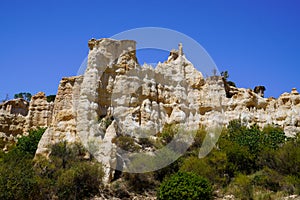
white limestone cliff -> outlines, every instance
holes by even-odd
[[[182,124],[188,129],[195,129],[201,126],[225,125],[233,119],[240,119],[243,123],[250,125],[255,123],[262,127],[268,124],[280,125],[290,137],[300,131],[300,95],[295,89],[290,93],[285,93],[277,99],[269,98],[263,98],[263,94],[257,94],[249,89],[225,87],[223,77],[215,76],[204,79],[201,72],[197,71],[191,62],[186,59],[181,46],[180,51],[172,50],[167,61],[163,63],[159,63],[155,69],[148,65],[140,66],[137,61],[135,54],[135,42],[129,40],[119,41],[108,39],[96,40],[92,38],[89,42],[90,51],[88,58],[88,64],[85,74],[79,77],[64,78],[60,83],[53,111],[50,125],[39,144],[37,154],[49,155],[49,145],[62,141],[70,143],[78,142],[83,144],[105,167],[106,181],[112,180],[117,163],[117,148],[112,140],[119,135],[128,135],[138,138],[142,129],[155,137],[162,129],[165,124]],[[231,98],[227,97],[229,91]]]
[[[249,126],[255,123],[262,127],[271,124],[281,126],[288,136],[293,136],[300,131],[300,96],[295,88],[289,93],[284,93],[277,99],[263,97],[264,87],[260,86],[254,90],[228,86],[223,78],[219,76],[213,76],[205,79],[202,75],[185,56],[182,45],[179,45],[179,50],[172,50],[167,61],[159,64],[154,68],[146,64],[142,66],[139,65],[135,54],[136,45],[135,41],[127,40],[120,41],[108,39],[93,39],[88,42],[89,49],[88,64],[84,75],[62,79],[59,85],[57,95],[54,103],[47,103],[45,93],[37,93],[29,104],[21,100],[0,105],[0,134],[8,140],[14,140],[16,135],[20,135],[32,128],[40,127],[48,127],[38,146],[37,155],[49,156],[51,145],[64,141],[70,144],[75,143],[80,143],[105,166],[105,181],[108,182],[113,179],[116,166],[126,167],[126,160],[119,159],[119,151],[113,140],[120,135],[128,135],[134,138],[140,138],[144,132],[155,138],[166,124],[180,124],[189,130],[197,129],[202,126],[211,127],[216,125],[225,126],[230,121],[236,119]]]

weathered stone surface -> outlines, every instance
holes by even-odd
[[[278,99],[270,98],[263,98],[262,87],[254,91],[250,89],[238,88],[227,85],[222,77],[215,76],[204,79],[201,73],[186,59],[181,44],[178,50],[172,50],[167,61],[163,63],[159,63],[155,69],[148,65],[140,66],[137,62],[135,54],[135,42],[129,40],[119,41],[107,39],[95,40],[89,40],[89,49],[88,66],[83,77],[64,78],[60,83],[50,123],[48,128],[39,144],[37,154],[49,155],[49,145],[65,140],[70,143],[79,142],[89,149],[92,154],[105,165],[106,181],[111,180],[115,171],[109,167],[115,168],[117,164],[126,167],[124,163],[118,163],[116,146],[111,141],[119,135],[127,135],[138,137],[142,129],[154,137],[160,132],[165,124],[182,124],[188,129],[196,129],[201,126],[211,127],[217,125],[225,125],[233,119],[240,119],[245,125],[251,125],[255,123],[262,127],[268,124],[273,124],[283,127],[287,135],[292,136],[300,131],[300,95],[295,89],[290,93],[283,94]]]
[[[51,121],[53,106],[54,106],[53,102],[47,102],[47,99],[45,93],[41,92],[39,92],[39,93],[33,96],[32,96],[29,107],[29,111],[27,116],[26,119],[26,123],[24,129],[24,131],[28,131],[29,129],[33,129],[39,127],[46,127],[50,125]]]
[[[5,102],[0,105],[0,136],[4,141],[8,141],[8,143],[16,142],[18,137],[28,134],[28,130],[37,128],[38,127],[47,127],[50,123],[51,118],[52,114],[53,103],[47,103],[46,97],[44,93],[39,93],[33,96],[30,103],[22,99],[16,99]]]
[[[0,105],[0,111],[3,113],[18,115],[19,114],[23,116],[26,116],[28,114],[29,104],[30,103],[25,100],[20,98],[18,99],[10,100],[5,102],[1,104]]]
[[[52,114],[53,117],[48,119],[51,123],[48,124],[48,128],[45,132],[40,142],[38,147],[37,154],[41,154],[48,155],[50,152],[48,147],[58,142],[66,141],[70,143],[80,143],[80,139],[78,137],[76,133],[76,109],[75,111],[77,100],[79,99],[80,91],[80,86],[82,82],[82,77],[78,76],[78,77],[63,78],[60,83],[58,89]]]
[[[3,137],[10,137],[10,136],[14,137],[23,135],[24,125],[26,121],[25,117],[21,115],[15,115],[4,113],[0,113],[0,132],[4,133],[3,134]]]

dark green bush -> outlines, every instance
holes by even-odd
[[[268,126],[264,128],[262,132],[263,142],[263,148],[267,148],[276,150],[277,149],[285,142],[286,138],[284,131],[280,128],[278,127]]]
[[[230,185],[229,188],[229,193],[232,194],[239,199],[244,200],[252,200],[253,198],[253,186],[251,178],[250,178],[247,176],[242,174],[238,174]]]
[[[275,155],[274,160],[276,164],[275,167],[277,171],[285,175],[293,175],[299,177],[300,177],[300,140],[299,138],[288,142],[276,151]]]
[[[262,170],[254,174],[253,183],[258,186],[260,186],[266,189],[276,192],[280,190],[280,183],[283,179],[284,177],[274,170],[267,168],[267,167]]]
[[[47,96],[47,102],[54,102],[56,97],[56,95],[51,95]]]
[[[37,187],[37,183],[34,177],[33,164],[31,158],[27,155],[25,155],[15,150],[12,150],[3,157],[5,157],[0,164],[0,199],[31,199]]]
[[[99,192],[99,187],[102,181],[103,173],[101,165],[95,163],[93,164],[86,162],[79,162],[74,164],[71,168],[64,170],[58,178],[56,186],[58,192],[57,194],[60,199],[82,199],[93,196]]]
[[[155,189],[155,188],[157,185],[157,181],[155,181],[153,172],[149,172],[147,173],[124,173],[124,175],[123,176],[126,182],[127,188],[130,191],[141,193],[150,189]]]
[[[212,188],[208,180],[202,177],[190,172],[178,172],[170,177],[170,178],[165,180],[161,185],[158,191],[157,196],[159,200],[173,200],[192,199],[190,200],[197,199],[203,199],[203,200],[212,198]]]
[[[201,128],[197,130],[194,137],[194,141],[190,148],[190,150],[197,150],[198,152],[199,148],[201,148],[202,144],[207,133],[205,129],[203,128]]]
[[[85,153],[80,145],[68,145],[64,142],[53,146],[50,159],[43,157],[36,157],[33,162],[33,157],[40,137],[43,131],[40,129],[37,131],[33,131],[27,136],[21,138],[16,146],[6,154],[3,154],[0,160],[0,199],[27,199],[83,199],[98,194],[99,187],[102,181],[103,173],[101,165],[95,162],[88,160],[83,160],[82,158]]]
[[[230,174],[234,172],[230,172],[230,163],[228,163],[227,157],[225,153],[217,150],[213,150],[208,156],[202,159],[200,159],[197,157],[192,157],[192,156],[184,160],[184,161],[180,169],[180,171],[188,172],[192,172],[200,176],[202,176],[210,180],[211,182],[220,186],[224,186],[228,184],[230,180]]]
[[[31,155],[32,156],[34,156],[38,146],[38,144],[42,136],[46,129],[47,128],[38,128],[37,130],[33,130],[29,131],[29,135],[28,136],[24,136],[18,139],[17,145],[16,146],[18,150],[24,153],[27,153]]]
[[[101,164],[100,164],[95,161],[82,159],[86,153],[86,152],[82,146],[78,144],[69,144],[65,142],[61,142],[52,146],[51,153],[48,160],[43,157],[37,158],[34,169],[37,176],[37,180],[39,184],[38,190],[40,191],[39,198],[44,199],[50,199],[57,197],[60,199],[83,199],[98,194],[100,184],[101,186],[103,175],[104,175]]]

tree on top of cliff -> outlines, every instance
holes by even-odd
[[[30,101],[32,96],[31,93],[25,92],[20,92],[22,93],[15,94],[14,97],[15,99],[20,98],[22,98],[26,100],[26,101]]]
[[[236,87],[236,84],[233,82],[228,80],[229,76],[229,75],[228,71],[224,71],[220,73],[222,74],[221,75],[227,83],[227,84],[231,86]]]

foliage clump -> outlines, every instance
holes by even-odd
[[[27,101],[30,101],[32,97],[32,94],[27,92],[20,92],[22,93],[15,94],[14,97],[15,99],[20,98],[21,98]]]
[[[0,199],[6,200],[7,199],[81,199],[87,198],[98,194],[100,186],[102,182],[103,172],[101,164],[98,163],[91,160],[84,160],[83,158],[86,153],[80,145],[69,145],[65,142],[59,143],[53,146],[49,159],[42,157],[37,157],[33,159],[40,139],[45,130],[46,129],[41,128],[30,132],[28,136],[24,136],[18,140],[17,144],[7,153],[0,153]]]
[[[157,196],[159,200],[166,200],[197,199],[201,199],[205,200],[207,199],[211,199],[212,195],[212,188],[208,180],[193,173],[189,172],[178,172],[170,177],[170,178],[163,181],[159,189]]]

